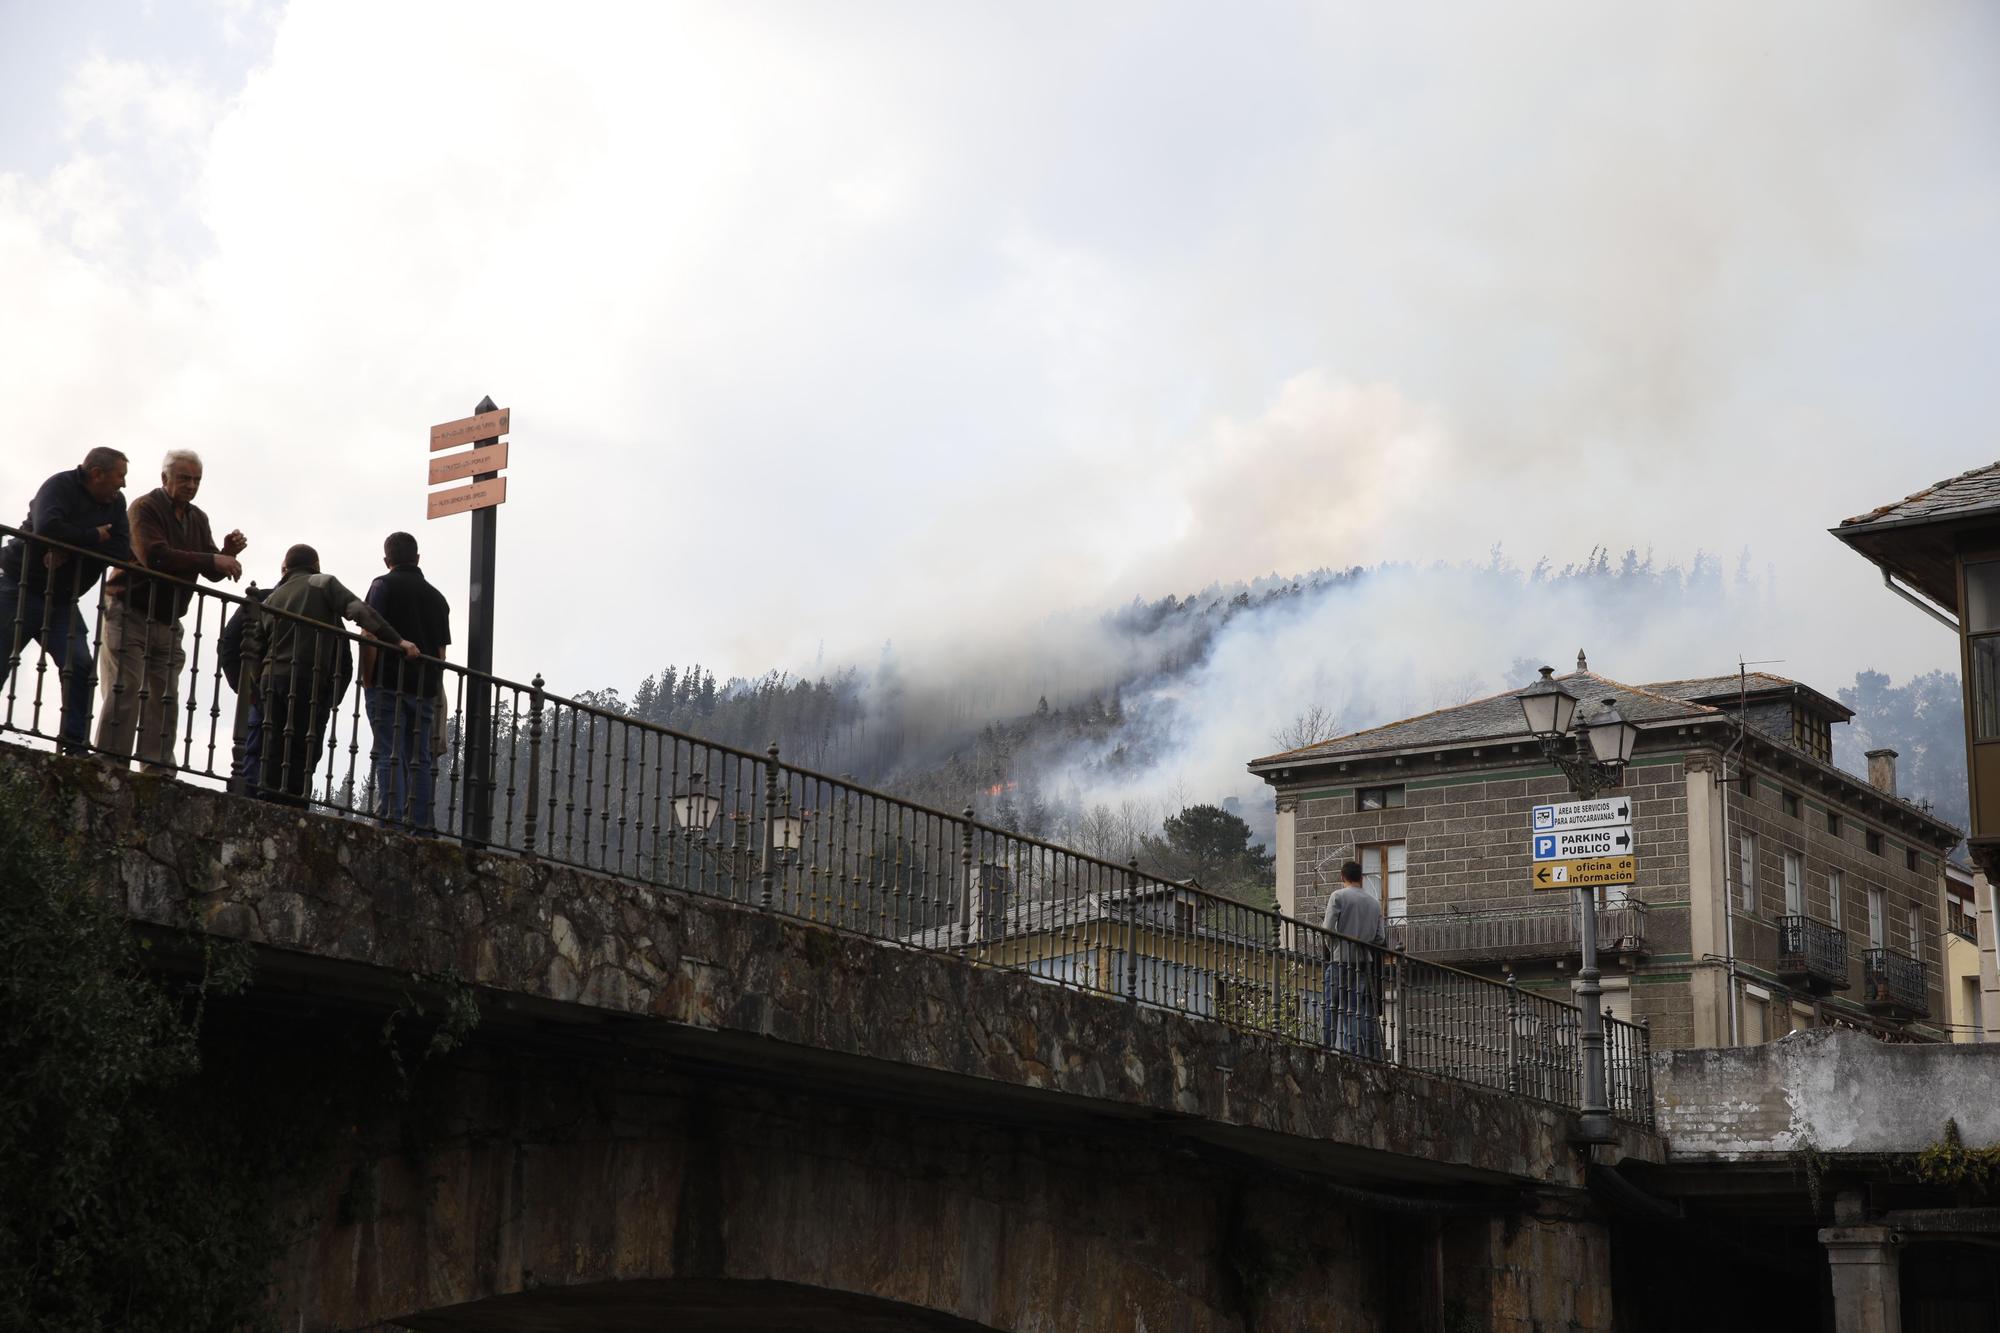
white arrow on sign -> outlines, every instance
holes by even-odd
[[[1631,821],[1631,801],[1627,796],[1534,806],[1531,813],[1531,827],[1536,834],[1564,830],[1629,825]]]
[[[1572,860],[1594,857],[1630,855],[1636,848],[1636,838],[1630,827],[1622,827],[1570,830],[1533,834],[1531,841],[1531,856],[1534,861]]]

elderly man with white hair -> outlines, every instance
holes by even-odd
[[[108,759],[129,761],[136,747],[142,773],[173,773],[178,714],[178,679],[185,660],[181,620],[193,596],[193,590],[119,569],[107,576],[105,611],[98,666],[102,696],[95,745]],[[204,477],[200,458],[190,450],[171,450],[163,461],[160,487],[130,503],[128,514],[135,562],[179,579],[239,580],[243,569],[236,557],[248,543],[240,530],[231,531],[217,547],[206,514],[192,503]]]

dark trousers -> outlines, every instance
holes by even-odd
[[[431,733],[435,701],[386,689],[368,689],[364,697],[373,737],[371,752],[375,814],[388,821],[428,831],[432,816],[433,762],[431,752]]]
[[[88,631],[75,602],[50,601],[44,592],[11,578],[0,578],[0,639],[7,643],[6,664],[10,671],[29,641],[38,642],[55,663],[59,673],[61,702],[59,741],[64,752],[87,751],[95,685],[94,659],[88,640]],[[31,707],[38,713],[42,695],[37,685]],[[39,730],[38,718],[30,722]]]
[[[331,697],[315,698],[315,686],[325,695],[326,685],[310,676],[273,677],[258,701],[261,712],[259,796],[275,803],[304,807],[308,801],[314,760],[334,706]]]

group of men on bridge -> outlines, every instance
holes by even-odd
[[[62,690],[58,748],[160,775],[174,775],[181,674],[186,664],[184,619],[197,591],[193,580],[240,580],[246,537],[233,529],[217,544],[207,514],[193,502],[203,480],[202,460],[191,450],[170,450],[163,459],[160,486],[126,505],[123,499],[129,461],[119,450],[101,446],[41,485],[19,529],[0,551],[0,627],[10,679],[31,640],[56,664]],[[286,550],[277,585],[263,593],[253,583],[222,630],[218,664],[239,697],[233,734],[232,786],[272,801],[304,806],[332,713],[354,672],[346,637],[337,631],[344,618],[362,631],[361,680],[373,737],[370,754],[376,815],[421,831],[430,828],[442,659],[450,641],[449,604],[421,573],[416,538],[396,531],[384,541],[384,572],[361,598],[321,568],[316,549],[301,543]],[[79,603],[102,581],[95,653]],[[91,738],[92,703],[101,687],[94,744]]]

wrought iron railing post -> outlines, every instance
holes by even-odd
[[[1125,992],[1126,998],[1136,1001],[1138,989],[1138,888],[1140,874],[1136,857],[1128,860],[1127,889],[1127,940],[1125,978]]]
[[[777,803],[777,776],[780,748],[774,740],[767,749],[768,761],[765,768],[764,815],[762,859],[760,874],[760,906],[768,910],[772,904],[776,865],[775,826]]]
[[[972,846],[974,834],[975,809],[968,805],[963,810],[958,829],[958,909],[960,944],[966,945],[970,943],[973,909]]]
[[[1642,1112],[1642,1123],[1649,1129],[1656,1127],[1651,1060],[1650,1016],[1642,1016],[1638,1022],[1638,1051],[1639,1067],[1642,1072],[1634,1095],[1643,1098],[1642,1105],[1637,1109]]]
[[[524,825],[524,854],[531,858],[537,856],[538,808],[540,797],[540,762],[543,732],[543,716],[544,678],[539,672],[531,680],[526,811]]]
[[[1520,994],[1518,980],[1511,968],[1505,978],[1507,989],[1505,1046],[1507,1061],[1507,1088],[1510,1093],[1518,1093],[1520,1089]]]

